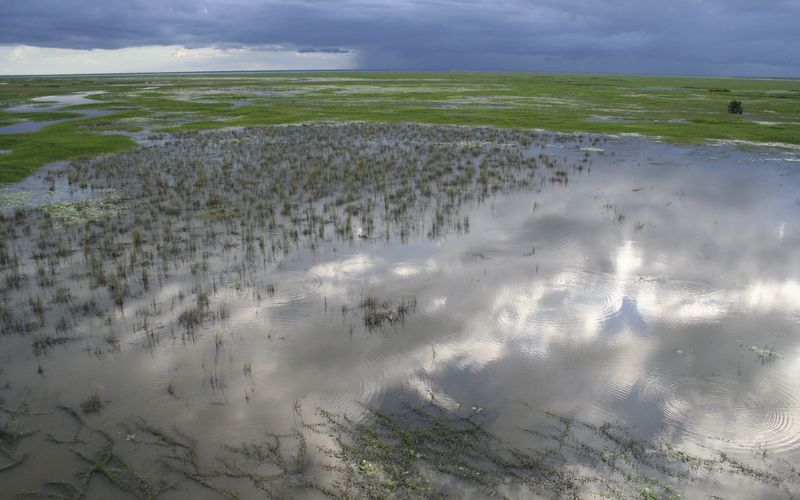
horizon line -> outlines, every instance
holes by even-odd
[[[443,70],[385,69],[260,69],[258,70],[218,70],[117,72],[81,73],[42,73],[20,74],[0,74],[0,79],[7,78],[48,78],[83,77],[106,77],[178,75],[233,74],[246,73],[253,74],[276,73],[292,74],[309,73],[428,73],[495,74],[532,74],[545,75],[549,74],[613,76],[620,75],[646,77],[686,78],[742,79],[755,80],[777,80],[800,81],[800,77],[780,76],[743,76],[661,73],[612,72],[568,71],[503,70],[459,70],[455,69]]]

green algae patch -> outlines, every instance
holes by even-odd
[[[32,193],[24,191],[13,192],[0,194],[0,209],[7,208],[19,208],[25,205],[32,197]]]
[[[96,198],[75,202],[58,202],[40,207],[61,225],[71,225],[84,224],[88,222],[97,222],[107,218],[120,216],[125,214],[126,210],[119,203],[121,198],[119,192],[115,190],[110,189],[108,190],[102,190],[100,196]]]

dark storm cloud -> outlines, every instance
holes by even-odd
[[[281,47],[310,52],[358,51],[361,67],[407,69],[565,70],[769,74],[800,74],[800,30],[796,27],[800,12],[799,0],[659,0],[507,0],[485,1],[463,0],[400,0],[381,2],[362,0],[317,0],[283,1],[226,0],[208,1],[170,0],[31,0],[2,2],[0,6],[0,43],[82,49],[179,44],[188,47]]]

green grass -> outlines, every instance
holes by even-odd
[[[11,182],[19,180],[34,172],[41,165],[55,161],[73,159],[123,151],[133,146],[133,141],[128,137],[116,135],[102,135],[77,131],[73,123],[64,123],[54,125],[33,133],[26,134],[0,135],[0,148],[11,152],[0,155],[0,182]]]
[[[0,149],[14,150],[0,157],[0,183],[23,178],[45,162],[120,151],[133,145],[123,137],[94,135],[90,131],[139,130],[143,128],[155,131],[203,130],[237,126],[260,126],[322,120],[404,122],[546,129],[560,132],[635,133],[681,143],[700,143],[711,139],[800,144],[800,81],[790,80],[516,73],[386,73],[339,72],[333,73],[194,74],[178,75],[51,77],[1,77],[0,106],[28,102],[31,98],[102,89],[105,93],[91,96],[98,103],[69,107],[63,111],[92,108],[116,110],[111,116],[65,122],[34,133],[0,137]],[[57,116],[50,112],[39,115],[0,113],[0,124],[26,119],[52,119]],[[745,115],[732,115],[726,111],[730,100],[742,100]],[[592,121],[594,117],[612,117],[624,122]],[[247,105],[235,108],[232,101],[247,101]]]

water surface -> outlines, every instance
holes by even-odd
[[[5,109],[6,112],[15,113],[25,113],[65,111],[65,107],[86,104],[95,104],[99,101],[87,98],[88,96],[103,93],[101,92],[81,92],[79,93],[56,96],[47,96],[30,99],[35,103],[13,106]],[[34,121],[27,121],[10,125],[0,126],[0,134],[14,134],[36,132],[47,126],[78,118],[65,118],[65,119]],[[114,112],[109,110],[89,109],[71,109],[66,111],[79,114],[83,117],[93,117],[106,116]]]
[[[427,405],[473,418],[510,447],[535,450],[552,415],[598,426],[613,424],[652,449],[665,446],[716,464],[698,481],[687,458],[689,476],[618,480],[624,496],[639,497],[650,482],[662,481],[689,497],[710,494],[780,497],[798,493],[798,478],[790,467],[800,459],[800,179],[797,152],[762,148],[744,152],[727,146],[675,146],[633,137],[595,137],[410,126],[331,125],[249,129],[179,136],[119,157],[72,166],[91,189],[118,189],[125,212],[79,226],[48,226],[31,208],[31,236],[6,240],[28,279],[16,289],[7,277],[2,301],[10,310],[0,347],[6,359],[0,374],[4,407],[53,412],[46,415],[16,414],[25,429],[39,432],[15,443],[13,457],[31,457],[0,477],[7,491],[46,490],[45,481],[74,479],[73,468],[82,466],[69,449],[100,451],[108,443],[146,478],[164,473],[159,462],[141,462],[154,438],[135,425],[137,419],[192,439],[208,465],[229,459],[223,445],[250,443],[267,433],[286,435],[305,429],[310,444],[335,446],[325,433],[310,432],[303,424],[320,423],[321,414],[345,415],[356,423],[368,418],[367,408],[403,413],[411,405]],[[339,195],[298,191],[287,202],[292,214],[278,215],[294,176],[318,175],[310,165],[336,170],[364,164],[335,185]],[[67,254],[58,261],[55,285],[37,284],[37,264],[47,266],[36,238],[57,234]],[[618,470],[578,454],[562,467],[614,481]],[[330,478],[324,453],[310,445],[302,475],[323,483]],[[444,481],[461,494],[487,495],[484,484],[456,477]],[[246,495],[253,482],[209,473],[209,481]],[[98,386],[105,404],[99,413],[81,413],[80,404]],[[521,499],[532,493],[506,477],[493,491]],[[211,300],[201,324],[190,323],[181,313],[200,307],[202,292]],[[114,307],[110,282],[115,275],[125,283],[127,295],[122,306]],[[323,494],[290,482],[275,490],[311,497]],[[389,315],[377,324],[368,321],[370,299]],[[219,493],[188,480],[184,490],[215,498]],[[90,492],[107,495],[119,490],[97,477]],[[104,261],[105,284],[94,281],[93,258]],[[69,286],[73,299],[66,305],[54,299],[59,286]],[[589,483],[579,494],[608,493],[602,481]],[[44,296],[46,310],[38,317],[28,297]],[[493,164],[485,190],[480,182],[480,163]],[[349,188],[358,194],[351,205],[333,201]],[[552,485],[537,483],[532,492],[553,497]],[[354,463],[355,473],[370,477],[372,464]],[[81,419],[107,436],[84,435]],[[433,191],[411,199],[403,186]],[[52,346],[32,347],[32,339],[53,338]],[[399,175],[400,165],[417,164],[410,176]],[[142,286],[141,268],[149,269],[149,286]],[[370,168],[385,175],[385,182],[368,175]],[[76,409],[78,420],[56,406]],[[467,182],[465,173],[468,164],[477,168]],[[90,301],[98,311],[81,312]]]

